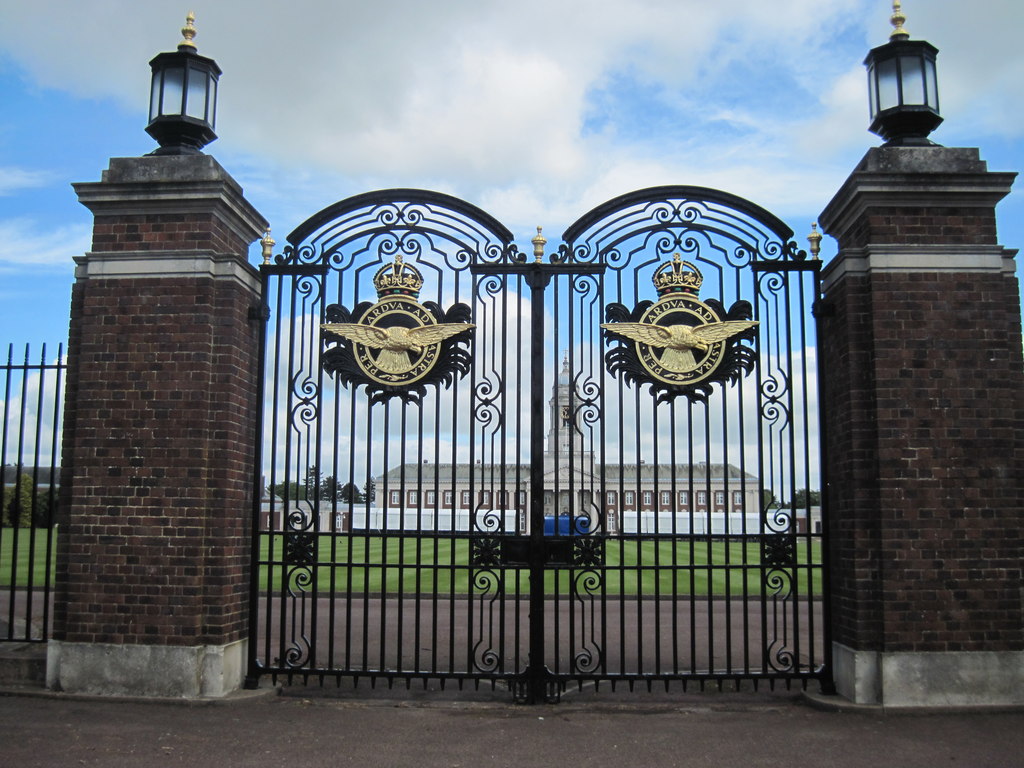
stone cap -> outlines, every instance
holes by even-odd
[[[251,243],[260,238],[268,227],[268,221],[245,199],[241,186],[211,155],[193,155],[111,158],[108,169],[102,172],[102,181],[72,184],[81,203],[97,216],[132,215],[158,213],[186,213],[212,211],[244,242]]]
[[[992,208],[1009,193],[1017,174],[1013,172],[990,172],[976,148],[935,147],[876,147],[870,149],[819,216],[822,231],[842,241],[869,208],[914,207],[955,207]]]

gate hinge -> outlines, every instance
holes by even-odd
[[[258,320],[265,322],[270,319],[270,309],[268,305],[264,303],[260,303],[262,304],[250,306],[248,313],[248,317],[249,321]]]
[[[830,317],[835,317],[835,307],[834,302],[824,299],[817,299],[812,306],[812,314],[815,318]]]

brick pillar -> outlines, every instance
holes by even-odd
[[[988,172],[976,149],[883,147],[870,150],[819,218],[825,231],[838,239],[838,256],[825,268],[820,342],[826,411],[835,675],[838,691],[853,701],[894,706],[1024,704],[1024,627],[1021,580],[1024,545],[1024,389],[1020,303],[1013,255],[997,243],[995,206],[1009,191],[1016,174]]]
[[[245,663],[258,328],[249,311],[259,300],[259,275],[247,262],[247,250],[267,224],[242,195],[240,187],[210,155],[113,158],[101,182],[74,185],[80,201],[95,214],[93,250],[78,260],[72,302],[63,458],[62,497],[53,640],[48,649],[48,686],[66,691],[167,696],[223,695],[241,685]]]

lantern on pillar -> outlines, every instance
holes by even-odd
[[[215,127],[217,87],[221,70],[214,60],[197,54],[193,39],[196,33],[194,25],[195,15],[190,12],[182,29],[183,39],[175,52],[160,53],[150,61],[152,73],[149,120],[146,130],[161,146],[151,155],[199,154],[204,146],[216,139]]]
[[[886,146],[936,146],[927,136],[943,121],[939,111],[935,58],[939,50],[926,41],[911,40],[903,25],[906,20],[898,0],[894,0],[891,21],[894,28],[889,42],[870,51],[864,62],[868,73],[871,124],[869,130],[886,140]]]

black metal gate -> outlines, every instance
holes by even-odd
[[[818,295],[819,263],[795,248],[788,227],[766,211],[734,196],[700,187],[650,188],[607,202],[568,227],[558,248],[547,248],[539,229],[530,255],[519,251],[509,231],[481,210],[444,194],[394,189],[355,197],[325,209],[290,234],[282,254],[262,268],[268,323],[264,354],[262,454],[257,470],[263,494],[255,503],[250,678],[259,676],[507,684],[518,701],[555,700],[568,685],[688,683],[830,679],[826,606],[815,336],[809,313]]]

